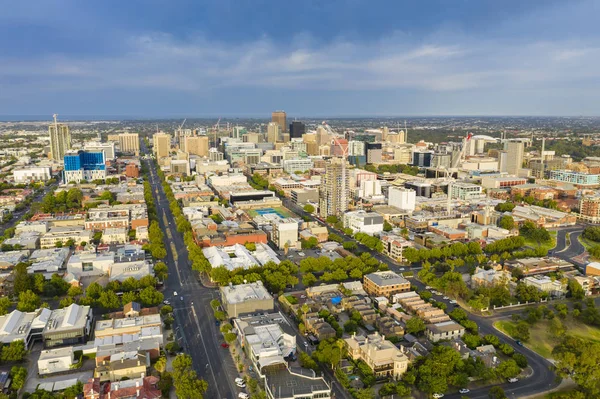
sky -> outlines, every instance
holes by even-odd
[[[211,0],[131,0],[125,1],[21,0],[5,3],[0,14],[0,115],[81,115],[147,117],[268,117],[273,110],[283,109],[291,116],[532,115],[600,115],[600,31],[597,27],[600,1],[572,0],[380,0]]]

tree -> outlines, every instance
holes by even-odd
[[[106,291],[101,293],[98,299],[98,304],[105,309],[110,310],[115,310],[121,307],[121,301],[115,293],[111,291]]]
[[[153,287],[145,287],[140,293],[140,300],[143,306],[149,307],[156,306],[163,302],[164,298],[164,295]]]
[[[173,342],[169,342],[165,345],[165,349],[170,353],[175,353],[181,349],[181,348],[177,341],[171,341]]]
[[[384,220],[383,229],[386,232],[392,231],[393,227],[387,220]]]
[[[26,381],[27,377],[27,369],[24,367],[17,366],[13,366],[11,369],[10,374],[12,378],[12,387],[16,390],[20,390],[24,385]]]
[[[0,300],[0,316],[5,315],[8,313],[8,310],[12,303],[8,297],[1,297]]]
[[[357,245],[356,242],[352,241],[347,241],[343,243],[343,247],[344,249],[349,251],[353,251],[357,249]]]
[[[31,312],[39,308],[41,304],[41,300],[40,300],[39,296],[32,291],[28,290],[19,294],[19,300],[17,306],[17,310],[24,312]]]
[[[154,272],[156,276],[160,281],[164,281],[167,279],[168,275],[168,269],[165,263],[161,262],[157,262],[154,267]]]
[[[568,289],[570,293],[572,298],[576,300],[581,300],[585,297],[585,292],[577,280],[573,279],[569,279],[568,284]]]
[[[406,332],[410,334],[417,335],[424,331],[425,329],[425,325],[424,321],[420,318],[416,316],[409,319],[406,323]]]
[[[500,363],[497,367],[496,371],[501,377],[506,378],[512,378],[516,376],[520,373],[520,369],[515,360],[510,359]]]
[[[499,227],[507,230],[511,230],[515,228],[515,222],[513,217],[509,215],[503,215],[498,222]]]
[[[520,339],[524,341],[528,341],[530,336],[529,325],[526,321],[521,321],[517,323],[516,328],[516,337],[514,338]]]
[[[177,397],[181,399],[202,399],[204,394],[208,388],[208,384],[203,380],[197,378],[197,375],[193,368],[192,360],[189,355],[178,355],[174,360],[172,364],[173,368],[172,374]]]
[[[16,295],[31,289],[32,288],[31,279],[27,271],[27,264],[21,262],[16,265],[13,272],[14,280],[13,286],[13,290]]]
[[[81,287],[77,286],[71,286],[68,290],[67,294],[68,296],[73,297],[78,296],[83,294],[83,291]]]
[[[521,369],[527,367],[528,363],[527,359],[523,354],[519,353],[514,353],[513,358],[513,359]]]
[[[237,335],[234,333],[229,332],[224,335],[224,338],[227,343],[231,343],[235,341],[237,339]]]
[[[309,287],[314,285],[317,281],[317,279],[314,274],[310,273],[306,273],[308,274],[304,274],[302,278],[302,284],[305,286]]]
[[[162,374],[163,373],[166,371],[167,363],[166,357],[162,356],[156,361],[154,367],[158,372]]]
[[[4,345],[1,352],[0,359],[4,362],[11,362],[22,361],[27,354],[27,350],[26,350],[24,341],[20,340],[18,341],[13,341],[8,345]]]
[[[168,305],[163,305],[160,311],[160,312],[162,316],[165,316],[173,312],[173,310],[172,306]]]
[[[492,334],[488,334],[484,336],[484,340],[486,344],[493,345],[494,347],[498,347],[500,345],[500,341],[498,337]]]
[[[316,237],[310,237],[307,239],[302,239],[301,241],[301,245],[302,249],[311,249],[317,246],[318,245],[318,241]]]
[[[490,399],[506,399],[507,397],[505,394],[504,390],[499,386],[495,386],[490,389],[488,394]]]
[[[310,204],[306,204],[303,208],[304,211],[310,214],[314,213],[315,209],[315,207],[314,206]]]

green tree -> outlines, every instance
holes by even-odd
[[[155,362],[154,367],[158,372],[162,374],[163,373],[166,371],[167,364],[167,360],[166,357],[162,356]]]
[[[12,304],[12,303],[8,297],[1,297],[0,300],[0,316],[5,315],[8,313],[8,310]]]
[[[520,373],[520,369],[515,360],[511,359],[502,362],[497,366],[496,371],[498,375],[504,378],[511,378],[516,376]]]
[[[304,211],[310,214],[311,214],[315,212],[315,208],[314,206],[310,204],[306,204],[303,208]]]
[[[515,228],[515,222],[513,217],[509,215],[504,215],[499,219],[498,224],[499,227],[507,230],[511,230]]]
[[[156,306],[163,302],[164,298],[164,295],[153,287],[145,287],[140,293],[140,300],[143,306],[149,307]]]
[[[314,274],[310,273],[306,273],[308,274],[304,274],[302,278],[302,284],[305,286],[310,287],[314,285],[317,281],[317,279]]]
[[[12,379],[12,388],[16,390],[20,390],[25,384],[27,377],[27,369],[24,367],[17,366],[13,366],[10,371],[10,375]]]
[[[179,355],[174,359],[172,364],[173,368],[172,376],[177,397],[181,399],[202,399],[204,394],[208,388],[208,384],[203,380],[197,378],[197,375],[193,368],[192,360],[189,355]]]
[[[410,334],[417,335],[424,331],[425,331],[425,325],[424,321],[420,318],[416,316],[414,316],[406,322],[406,332]]]
[[[0,359],[4,362],[13,362],[22,361],[25,357],[27,353],[25,346],[24,341],[20,340],[18,341],[13,341],[8,345],[4,345],[1,352]]]
[[[392,231],[393,227],[387,220],[384,220],[383,229],[386,232]]]
[[[121,307],[121,301],[115,293],[111,291],[106,291],[101,293],[98,299],[98,304],[103,308],[107,310],[115,310]]]
[[[32,291],[28,290],[19,294],[19,300],[17,306],[17,310],[24,312],[31,312],[39,308],[41,304],[41,300],[40,300],[39,296]]]
[[[73,297],[78,296],[83,294],[83,291],[81,287],[77,286],[71,286],[68,290],[67,294],[69,295],[67,296]]]
[[[30,277],[27,271],[27,264],[21,262],[16,265],[13,272],[14,279],[13,286],[13,290],[16,295],[31,289],[32,287],[32,282]]]
[[[490,399],[507,399],[507,397],[503,389],[499,386],[495,386],[491,388],[490,389],[488,395]]]

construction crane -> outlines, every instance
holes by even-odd
[[[473,134],[472,133],[468,133],[466,137],[463,140],[463,144],[461,149],[459,153],[456,158],[452,161],[451,169],[455,169],[457,168],[459,163],[464,157],[467,147],[468,141],[472,138]]]

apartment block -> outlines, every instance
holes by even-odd
[[[391,378],[397,381],[406,372],[409,362],[407,355],[393,344],[377,333],[366,336],[353,336],[344,340],[349,356],[355,360],[361,360],[365,362],[373,372],[376,378]]]
[[[403,277],[391,271],[382,271],[365,275],[363,279],[363,286],[365,290],[369,295],[377,297],[384,297],[389,298],[398,293],[410,291],[410,282]]]

